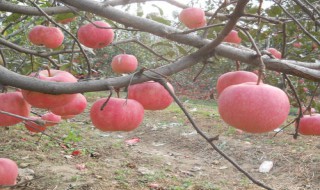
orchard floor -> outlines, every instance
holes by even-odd
[[[210,146],[204,139],[197,134],[176,104],[172,104],[168,109],[161,111],[146,111],[144,123],[137,129],[131,132],[121,132],[105,133],[95,129],[92,125],[88,116],[89,107],[84,114],[51,128],[45,132],[50,136],[29,133],[21,125],[13,126],[9,130],[0,127],[0,157],[6,157],[16,161],[23,172],[19,178],[17,189],[62,190],[108,190],[119,189],[146,190],[150,189],[169,190],[255,190],[263,189],[254,184],[214,150]],[[223,123],[218,114],[216,104],[213,100],[204,101],[183,99],[184,104],[200,128],[211,138],[219,134],[219,139],[213,142],[230,157],[234,160],[254,178],[266,184],[274,189],[289,190],[307,189],[314,190],[320,189],[320,137],[301,136],[296,140],[292,139],[293,125],[275,137],[273,133],[256,135],[241,133]],[[258,169],[261,163],[266,160],[273,161],[274,165],[269,173],[260,173]],[[89,93],[87,97],[90,102],[94,101],[101,94]],[[124,141],[139,137],[140,141],[130,146]],[[81,154],[77,156],[70,156],[74,150],[80,150]],[[26,175],[25,171],[32,171]]]

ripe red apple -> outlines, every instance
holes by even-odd
[[[92,122],[95,127],[103,131],[130,131],[136,128],[140,125],[143,120],[144,112],[142,105],[138,102],[134,100],[128,99],[129,100],[124,99],[116,98],[111,97],[106,105],[102,111],[101,109],[102,105],[106,102],[107,98],[103,98],[96,101],[92,106],[90,112],[90,117]]]
[[[62,119],[60,115],[57,115],[51,112],[49,112],[41,116],[41,119],[45,121],[47,121],[49,122],[46,122],[45,126],[47,127],[49,126],[53,126],[59,123],[60,121],[61,123],[61,119]]]
[[[10,92],[8,93],[4,93],[0,94],[0,110],[25,117],[28,117],[30,112],[31,107],[24,99],[21,93],[22,92]],[[4,127],[14,125],[21,122],[23,120],[18,118],[4,114],[0,114],[0,126]]]
[[[37,133],[42,132],[46,130],[46,125],[43,125],[43,126],[36,123],[32,121],[25,121],[25,125],[26,129],[27,129],[31,132]],[[35,117],[31,116],[33,117],[29,117],[30,119],[37,120],[41,120],[41,117]]]
[[[161,110],[167,108],[173,101],[173,99],[169,93],[160,83],[152,81],[148,81],[150,82],[146,82],[129,86],[128,91],[128,97],[129,99],[133,99],[141,103],[145,110]],[[172,89],[170,90],[175,91],[170,83],[166,84]]]
[[[320,114],[316,114],[312,115],[304,115],[300,120],[298,132],[301,134],[306,135],[315,135],[319,136],[320,134]]]
[[[206,22],[205,13],[202,9],[198,8],[191,7],[182,10],[179,15],[179,19],[184,25],[190,29],[193,29],[202,27],[206,25]]]
[[[14,161],[7,158],[0,158],[0,186],[5,185],[14,185],[16,184],[16,180],[18,176],[18,167],[16,163]]]
[[[138,65],[138,61],[134,55],[125,54],[121,54],[119,55],[115,55],[117,56],[113,57],[111,64],[112,70],[116,73],[128,73],[132,72],[136,70]]]
[[[221,117],[225,122],[234,127],[250,133],[262,133],[271,131],[277,128],[286,120],[289,113],[290,107],[289,101],[287,95],[280,89],[266,84],[262,84],[256,85],[256,83],[250,82],[230,86],[223,90],[219,97],[218,102],[218,109]]]
[[[22,94],[26,101],[35,107],[40,108],[50,109],[56,107],[62,106],[66,104],[72,100],[76,97],[76,94],[68,94],[54,95],[37,92],[25,90],[22,90]],[[40,71],[37,77],[41,80],[56,82],[77,82],[77,79],[71,74],[69,72],[51,69],[49,74],[48,70],[44,70]],[[29,76],[33,76],[32,77],[36,75],[36,73],[33,73]]]
[[[108,45],[112,42],[114,37],[114,33],[112,29],[109,29],[99,28],[94,25],[96,25],[100,27],[104,27],[108,28],[112,27],[110,25],[102,21],[95,21],[94,24],[91,23],[81,26],[78,31],[78,38],[79,40],[84,46],[95,49],[102,48]]]
[[[85,96],[80,93],[78,93],[74,99],[62,106],[56,107],[50,109],[52,113],[62,116],[75,115],[81,114],[85,109],[87,105],[87,101],[85,97]]]
[[[282,58],[281,51],[280,53],[277,49],[273,48],[268,48],[267,51],[269,51],[275,58],[280,59]]]
[[[235,71],[233,72],[228,72],[223,74],[219,77],[217,81],[216,88],[218,95],[226,88],[231,85],[242,84],[240,83],[251,82],[256,82],[258,81],[258,77],[255,73],[246,71]]]
[[[233,30],[224,38],[224,42],[234,43],[236,44],[240,44],[242,40],[238,35],[238,32],[234,30]]]
[[[28,37],[31,43],[35,44],[36,45],[43,45],[48,48],[57,48],[62,44],[64,39],[64,35],[60,29],[56,27],[48,27],[40,25],[37,25],[29,32]]]

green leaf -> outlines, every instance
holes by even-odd
[[[158,6],[154,4],[152,4],[152,6],[158,9],[161,16],[163,16],[163,10]]]
[[[152,49],[153,48],[160,46],[168,47],[172,48],[174,46],[172,44],[166,41],[161,41],[163,42],[158,42],[151,45]]]
[[[19,18],[21,18],[22,15],[17,13],[14,13],[9,16],[5,18],[7,19],[4,20],[4,23],[16,22]]]
[[[54,19],[59,22],[59,21],[70,18],[74,18],[76,15],[73,13],[66,13],[62,14],[58,14],[54,16]]]
[[[160,16],[156,13],[149,13],[147,16],[147,18],[153,20],[157,22],[159,22],[163,24],[171,26],[169,25],[171,25],[171,21],[164,18]]]
[[[180,54],[185,55],[189,54],[188,53],[183,47],[179,45],[175,45],[178,49]]]

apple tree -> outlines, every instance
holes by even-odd
[[[250,133],[265,133],[281,127],[290,112],[290,104],[299,108],[298,116],[289,124],[297,125],[293,137],[297,138],[299,134],[310,135],[320,135],[319,124],[319,115],[311,113],[313,107],[315,112],[320,111],[320,104],[315,101],[320,80],[319,41],[320,13],[315,0],[271,1],[251,1],[247,0],[235,1],[224,0],[218,1],[191,1],[185,4],[174,0],[107,0],[103,1],[81,0],[36,1],[28,0],[0,0],[0,88],[3,92],[0,96],[0,126],[7,127],[23,122],[30,131],[41,132],[49,125],[53,125],[83,112],[87,105],[83,92],[110,91],[110,96],[96,101],[89,112],[94,126],[103,131],[131,131],[142,123],[144,110],[163,110],[174,101],[180,106],[197,132],[218,152],[257,185],[267,189],[271,188],[255,179],[225,154],[213,143],[214,137],[208,137],[198,127],[177,97],[187,89],[206,93],[205,97],[217,97],[220,115],[227,124]],[[36,117],[29,116],[33,107],[53,112]],[[165,16],[164,9],[159,5],[164,3],[175,10],[170,16]],[[124,91],[128,91],[128,98],[111,97],[112,92]],[[151,7],[156,8],[154,12],[146,11]],[[13,185],[12,178],[10,183],[1,185]]]

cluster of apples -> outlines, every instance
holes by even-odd
[[[33,132],[39,132],[44,131],[47,127],[52,126],[58,123],[63,119],[71,118],[77,115],[82,113],[85,109],[87,105],[86,99],[81,93],[75,94],[70,94],[54,95],[37,92],[26,90],[19,90],[19,91],[0,94],[0,102],[4,102],[0,104],[0,110],[25,117],[29,117],[29,118],[31,120],[24,123],[27,129]],[[52,70],[43,70],[38,73],[34,73],[30,74],[30,77],[36,77],[41,80],[47,81],[62,82],[77,82],[77,79],[71,74],[65,71],[50,69]],[[0,126],[9,126],[14,125],[23,121],[23,119],[4,114],[0,114]],[[30,116],[31,106],[44,109],[50,111],[42,116]],[[44,123],[32,122],[37,120],[46,122]]]
[[[289,100],[285,92],[278,88],[261,82],[257,85],[258,76],[252,72],[242,71],[236,71],[223,74],[218,79],[216,88],[218,92],[218,109],[222,119],[231,126],[250,133],[263,133],[271,131],[277,128],[286,121],[290,110],[290,105]]]

